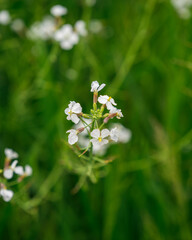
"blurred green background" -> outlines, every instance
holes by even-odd
[[[192,240],[192,234],[192,127],[192,83],[191,79],[192,61],[192,19],[182,20],[168,0],[98,0],[94,6],[89,7],[81,0],[50,1],[46,0],[0,0],[0,9],[7,9],[13,18],[22,18],[28,27],[49,13],[50,7],[59,3],[68,8],[67,22],[73,24],[79,19],[84,19],[88,25],[91,19],[99,19],[104,26],[99,34],[90,34],[81,40],[79,44],[69,51],[62,50],[50,41],[31,41],[27,38],[12,31],[9,26],[0,26],[0,152],[1,166],[3,166],[5,147],[11,147],[20,154],[20,164],[30,164],[33,168],[33,175],[13,190],[18,193],[10,203],[5,203],[1,198],[0,209],[0,239],[15,240],[51,239],[80,240],[122,240],[127,239],[150,240]],[[106,156],[115,156],[115,160],[106,167],[106,175],[95,184],[90,183],[75,195],[71,195],[71,190],[78,180],[78,176],[71,173],[70,166],[77,158],[61,139],[67,140],[66,132],[73,124],[66,120],[64,111],[70,100],[79,101],[85,111],[89,111],[92,104],[92,96],[90,92],[90,83],[95,80],[108,84],[103,93],[113,96],[125,116],[119,121],[132,131],[132,140],[126,144],[111,145]]]

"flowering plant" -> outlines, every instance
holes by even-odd
[[[67,120],[71,120],[75,125],[75,129],[71,129],[67,131],[68,135],[68,143],[74,151],[82,161],[84,168],[78,168],[81,170],[74,170],[81,175],[80,181],[77,185],[74,191],[76,192],[82,185],[85,181],[88,176],[92,182],[96,182],[95,170],[106,165],[108,163],[112,161],[112,159],[104,160],[94,155],[103,155],[103,151],[109,143],[115,142],[119,142],[119,134],[118,127],[115,127],[109,130],[106,126],[109,120],[115,118],[119,119],[123,117],[121,110],[116,108],[117,104],[113,98],[107,95],[102,95],[98,96],[98,93],[105,87],[105,83],[100,85],[97,81],[93,81],[91,85],[91,92],[93,92],[93,108],[91,109],[89,114],[83,112],[80,103],[76,103],[75,101],[71,101],[68,106],[64,111],[67,116]],[[81,135],[89,137],[84,139],[84,143],[81,142]],[[90,153],[87,157],[86,153]],[[82,144],[84,147],[81,149]],[[76,145],[73,147],[70,145]],[[100,105],[99,107],[98,102]]]
[[[18,160],[14,160],[15,159],[19,157],[18,153],[12,150],[13,149],[6,148],[5,151],[5,156],[4,168],[2,169],[0,169],[0,173],[4,176],[0,177],[0,197],[2,197],[4,201],[8,202],[9,201],[11,200],[14,194],[15,193],[11,190],[8,190],[7,187],[14,185],[22,181],[25,177],[33,175],[32,174],[32,168],[28,165],[27,165],[23,168],[22,166],[18,166]],[[10,181],[13,177],[14,173],[19,176],[16,181],[14,181],[10,182],[9,179]]]

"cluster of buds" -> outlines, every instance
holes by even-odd
[[[14,194],[15,193],[11,190],[8,190],[6,186],[13,185],[9,180],[13,179],[14,175],[14,174],[18,175],[16,182],[17,183],[21,182],[24,178],[32,175],[32,170],[31,166],[27,165],[24,167],[16,165],[18,164],[18,160],[15,160],[19,157],[18,153],[17,153],[11,149],[7,148],[6,148],[4,152],[5,152],[5,157],[4,168],[0,170],[3,176],[1,177],[0,178],[0,195],[3,199],[3,200],[7,202],[11,200]]]
[[[76,101],[71,101],[68,106],[65,110],[65,114],[67,115],[67,120],[71,120],[73,123],[77,124],[82,123],[81,127],[77,129],[71,129],[66,132],[69,133],[68,140],[69,144],[72,145],[78,142],[79,138],[79,134],[84,133],[82,132],[87,131],[89,138],[88,146],[86,150],[87,150],[93,147],[93,149],[101,150],[103,146],[108,144],[108,143],[113,141],[118,143],[119,136],[118,129],[119,128],[115,127],[110,130],[105,128],[105,124],[107,124],[110,119],[115,118],[120,119],[123,115],[120,109],[116,108],[117,104],[115,102],[113,98],[107,95],[102,95],[98,96],[98,92],[99,92],[105,87],[105,83],[100,85],[97,81],[93,81],[91,85],[91,92],[93,92],[93,109],[91,109],[90,114],[86,114],[82,112],[82,108],[80,104],[75,102]],[[99,102],[101,105],[98,109],[98,104]],[[107,110],[107,112],[104,111]]]

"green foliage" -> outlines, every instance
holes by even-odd
[[[70,51],[65,51],[50,42],[33,42],[12,32],[8,26],[0,26],[0,144],[1,166],[3,165],[3,148],[9,147],[20,153],[20,164],[30,164],[33,168],[33,175],[26,185],[22,184],[13,202],[4,203],[1,198],[0,213],[0,239],[16,240],[52,239],[79,240],[91,239],[116,240],[132,239],[145,240],[192,240],[191,224],[192,218],[191,200],[192,178],[192,129],[192,106],[191,102],[192,92],[191,72],[192,40],[191,28],[192,20],[181,20],[171,5],[169,1],[147,0],[98,1],[94,7],[84,6],[83,1],[73,0],[59,1],[69,9],[67,17],[71,23],[83,18],[88,24],[91,19],[100,19],[105,27],[99,34],[90,34]],[[79,101],[85,110],[90,109],[92,103],[89,99],[90,83],[95,80],[107,84],[110,93],[121,107],[124,117],[120,122],[126,127],[131,129],[133,136],[130,142],[124,145],[112,145],[106,154],[115,157],[114,161],[107,166],[102,178],[95,184],[90,183],[73,196],[71,191],[79,178],[70,171],[71,164],[75,164],[79,159],[64,143],[67,139],[66,131],[73,125],[67,121],[64,111],[70,100]],[[0,9],[9,9],[13,16],[23,18],[27,26],[49,13],[50,6],[58,3],[58,1],[34,0],[19,1],[0,1]],[[74,79],[69,79],[69,68],[76,71]],[[27,188],[29,195],[24,192]]]

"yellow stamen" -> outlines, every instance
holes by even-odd
[[[67,113],[70,115],[72,115],[72,111],[71,110]]]
[[[102,138],[100,137],[98,139],[100,143],[102,140]]]
[[[109,96],[108,101],[110,101],[112,97],[110,97]]]

